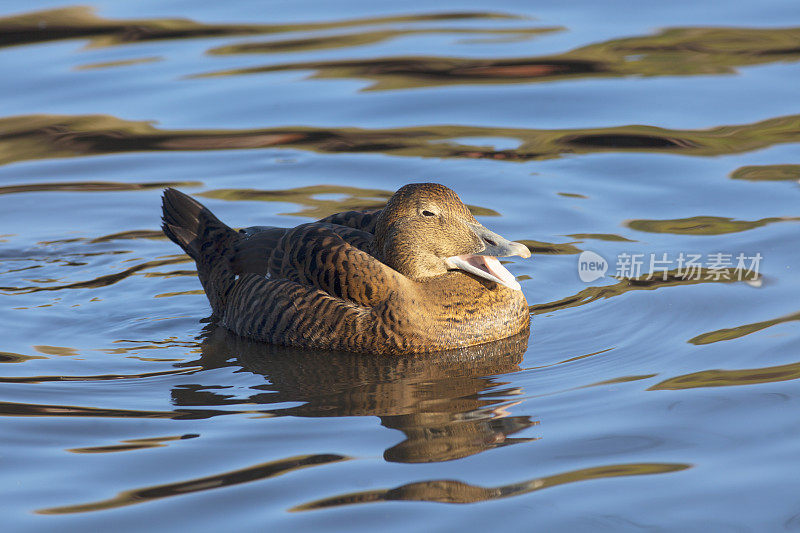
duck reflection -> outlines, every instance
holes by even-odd
[[[446,461],[473,455],[488,449],[537,439],[508,437],[537,423],[526,416],[511,416],[508,410],[514,403],[508,401],[507,396],[523,393],[518,387],[502,388],[508,384],[497,375],[517,371],[527,346],[529,331],[497,342],[451,351],[404,357],[384,357],[329,351],[306,351],[249,341],[218,327],[208,327],[201,346],[201,359],[185,364],[208,369],[232,365],[232,358],[246,370],[263,375],[268,382],[252,388],[262,391],[253,393],[249,400],[268,408],[260,411],[282,416],[323,417],[350,416],[378,416],[383,426],[404,432],[405,440],[383,452],[385,459],[393,462],[416,463]],[[179,405],[241,403],[209,389],[175,388],[172,399]],[[296,406],[268,409],[269,404],[302,403]]]

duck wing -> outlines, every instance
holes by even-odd
[[[243,228],[238,231],[240,238],[234,244],[233,270],[238,274],[251,273],[263,276],[267,274],[268,258],[286,233],[286,228],[266,226],[255,226],[257,227]]]
[[[240,237],[235,244],[235,254],[233,268],[238,274],[251,273],[263,275],[268,275],[268,261],[273,252],[279,245],[281,241],[292,228],[286,228],[270,226],[253,226],[237,230]],[[340,226],[332,228],[340,238],[349,244],[369,253],[373,238],[372,234],[352,227]]]
[[[310,223],[286,230],[272,249],[267,262],[267,277],[256,273],[241,273],[228,294],[227,303],[221,317],[222,324],[239,335],[276,344],[304,347],[379,353],[410,351],[405,338],[393,330],[392,306],[386,303],[410,281],[352,243],[369,243],[372,235],[352,228],[326,223]],[[264,240],[277,237],[277,231],[271,232]]]
[[[382,351],[375,338],[368,333],[375,322],[371,310],[332,296],[321,290],[286,279],[269,279],[257,274],[244,274],[238,278],[228,295],[227,304],[220,317],[220,323],[236,334],[256,340],[280,345],[314,348],[325,348],[360,352],[365,351]]]
[[[376,223],[382,209],[374,209],[376,210],[358,211],[347,211],[334,214],[324,218],[319,221],[321,223],[326,223],[349,227],[355,229],[374,234]]]
[[[342,299],[360,306],[373,307],[383,302],[408,282],[406,278],[366,252],[374,236],[364,231],[329,223],[318,222],[301,225],[287,230],[273,250],[268,260],[267,273],[271,279],[287,279],[308,287],[318,289],[333,297]]]

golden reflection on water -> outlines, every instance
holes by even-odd
[[[30,360],[39,359],[47,359],[47,357],[41,356],[20,354],[9,352],[0,352],[0,363],[23,363]]]
[[[652,386],[647,390],[680,390],[698,388],[721,387],[765,384],[800,379],[800,362],[790,364],[759,368],[732,370],[706,370],[683,375],[670,378]]]
[[[57,40],[81,38],[89,39],[93,47],[108,46],[126,43],[157,40],[250,35],[305,31],[316,31],[383,24],[480,19],[515,19],[520,17],[506,14],[485,12],[461,12],[373,17],[332,22],[289,24],[205,24],[182,18],[166,19],[106,19],[96,15],[90,6],[73,6],[62,8],[38,11],[0,18],[0,46],[12,46]]]
[[[163,58],[157,57],[142,57],[144,58],[139,58],[124,60],[102,62],[85,64],[75,67],[76,70],[83,70],[104,69],[129,66],[155,62],[163,60]]]
[[[344,60],[310,61],[223,70],[197,76],[225,76],[295,70],[313,70],[315,78],[362,78],[375,82],[366,90],[390,90],[460,84],[528,83],[579,78],[636,76],[686,76],[734,73],[738,67],[800,60],[800,28],[777,28],[773,29],[692,27],[664,29],[653,35],[615,39],[578,48],[562,54],[517,58],[498,58],[484,59],[460,57],[387,57]],[[236,48],[228,47],[228,53],[236,53]]]
[[[111,509],[176,496],[215,489],[272,478],[304,468],[335,463],[348,460],[348,457],[334,454],[318,454],[316,455],[304,455],[253,465],[249,467],[195,479],[125,491],[110,499],[96,502],[36,510],[40,514],[65,514],[89,512]]]
[[[786,316],[764,321],[739,326],[731,328],[727,328],[701,334],[687,341],[696,345],[702,345],[711,343],[736,339],[762,330],[773,326],[779,324],[800,320],[800,311]]]
[[[753,181],[800,181],[800,165],[796,164],[784,164],[780,165],[772,165],[744,166],[734,171],[730,176],[731,179]]]
[[[734,220],[727,217],[705,216],[695,216],[690,218],[667,220],[634,220],[626,222],[626,226],[635,230],[653,233],[664,233],[688,235],[716,235],[746,231],[764,226],[775,222],[800,221],[800,217],[769,217],[753,221]]]
[[[638,125],[562,130],[446,125],[436,125],[386,129],[287,127],[235,130],[162,130],[145,121],[130,121],[106,115],[33,115],[0,118],[0,164],[29,160],[144,151],[179,151],[287,148],[324,153],[381,153],[396,156],[437,158],[481,158],[513,162],[557,158],[567,154],[618,152],[672,153],[696,156],[713,156],[753,151],[784,143],[800,142],[800,114],[774,118],[751,124],[723,126],[702,130],[678,130]],[[520,143],[519,148],[500,150],[464,143],[464,138],[483,138],[487,137],[515,139]]]
[[[421,501],[456,504],[473,503],[511,497],[570,483],[626,476],[661,474],[679,472],[689,468],[693,465],[682,463],[630,463],[628,464],[616,464],[580,469],[512,484],[495,487],[485,487],[454,480],[433,480],[408,484],[390,489],[376,490],[345,494],[312,502],[294,507],[290,511],[307,511],[347,505],[389,501]]]
[[[78,350],[70,347],[55,346],[43,345],[33,345],[33,349],[40,353],[47,355],[62,356],[60,357],[68,356],[73,357],[79,354]]]
[[[28,183],[19,185],[0,186],[0,195],[36,192],[115,192],[145,190],[158,190],[170,187],[194,187],[202,185],[202,182],[191,181],[169,182],[149,182],[145,183],[123,182],[106,182],[85,181],[81,182]]]
[[[559,255],[572,255],[579,254],[583,251],[569,243],[550,243],[527,239],[517,240],[527,246],[532,253],[536,254]]]
[[[613,234],[582,233],[577,234],[570,234],[565,236],[582,240],[586,239],[590,239],[614,242],[638,242],[619,235]]]
[[[162,447],[166,447],[168,442],[173,441],[177,441],[200,437],[196,434],[186,434],[186,435],[132,439],[123,440],[120,444],[101,446],[66,449],[73,453],[83,453],[87,454],[96,453],[112,453]]]
[[[739,67],[777,62],[796,61],[800,56],[800,28],[685,27],[664,29],[652,35],[614,39],[581,47],[561,54],[535,57],[492,59],[453,57],[402,57],[300,62],[220,71],[204,75],[226,75],[289,70],[314,70],[320,78],[361,78],[373,80],[372,90],[379,90],[468,83],[527,83],[579,77],[694,75],[729,74]],[[292,24],[207,24],[186,19],[107,19],[97,16],[90,7],[74,6],[0,18],[0,47],[76,38],[88,39],[92,47],[157,40],[324,31],[368,26],[473,20],[513,20],[521,18],[514,15],[488,12],[463,12],[375,17],[328,22]],[[499,28],[429,27],[378,28],[335,35],[329,34],[263,42],[217,46],[210,49],[209,54],[219,55],[311,51],[367,46],[398,37],[426,34],[487,35],[506,36],[515,40],[566,29],[562,27],[513,27]],[[119,66],[119,61],[106,65],[90,65],[86,67]],[[154,58],[140,58],[129,61],[146,61]]]

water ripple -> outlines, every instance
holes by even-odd
[[[746,231],[777,222],[793,222],[800,221],[800,217],[769,217],[754,221],[736,220],[727,217],[707,216],[697,216],[689,218],[666,220],[633,220],[626,222],[626,226],[635,230],[652,233],[664,233],[688,235],[716,235]]]
[[[569,483],[625,476],[661,474],[678,472],[688,469],[692,465],[677,463],[633,463],[629,464],[616,464],[571,471],[517,483],[495,487],[484,487],[453,480],[433,480],[413,483],[389,489],[346,494],[312,502],[292,508],[291,511],[307,511],[347,505],[389,501],[421,501],[456,504],[473,503],[517,496]]]
[[[40,11],[0,18],[0,46],[12,46],[67,39],[83,38],[91,40],[91,44],[95,47],[156,40],[255,35],[287,32],[314,31],[383,24],[437,21],[452,21],[478,19],[516,19],[513,15],[485,12],[459,12],[396,16],[373,17],[332,22],[292,24],[205,24],[186,19],[140,19],[120,20],[106,19],[95,15],[92,8],[83,5]]]
[[[9,402],[0,402],[0,416],[27,417],[71,417],[115,418],[156,419],[194,420],[223,415],[237,414],[236,412],[210,409],[184,409],[172,411],[148,411],[60,405],[33,404]]]
[[[647,390],[681,390],[697,388],[724,387],[765,384],[800,379],[800,362],[783,365],[759,368],[732,370],[706,370],[669,378],[652,386]]]
[[[196,434],[187,434],[178,436],[158,437],[122,440],[120,444],[78,448],[67,449],[68,452],[89,454],[94,453],[111,453],[163,447],[167,446],[166,442],[184,440],[200,437]]]
[[[360,78],[374,81],[368,90],[392,90],[460,84],[496,84],[545,82],[579,78],[641,76],[691,76],[733,73],[740,67],[778,62],[797,61],[800,57],[800,28],[761,29],[749,28],[712,28],[693,27],[664,29],[653,35],[615,39],[586,46],[562,54],[536,57],[483,59],[455,57],[386,57],[345,60],[309,61],[223,70],[195,75],[194,77],[224,76],[312,69],[316,78]]]
[[[692,338],[688,342],[697,345],[701,345],[736,339],[768,328],[780,324],[800,320],[800,312],[769,320],[722,329],[705,333]]]
[[[190,480],[125,491],[110,499],[95,502],[36,510],[40,514],[70,514],[112,509],[155,500],[215,489],[272,478],[305,468],[335,463],[350,460],[346,456],[331,454],[319,454],[315,455],[303,455],[255,465],[246,468]]]
[[[731,268],[725,268],[713,271],[704,267],[691,272],[681,272],[675,270],[644,275],[637,278],[628,278],[622,279],[611,285],[587,287],[574,295],[563,298],[557,301],[529,306],[531,313],[536,315],[588,304],[598,300],[619,296],[631,291],[646,290],[654,290],[665,287],[682,286],[706,283],[731,283],[739,281],[740,273],[742,276],[741,280],[755,284],[763,278],[755,273],[750,273],[748,278],[741,271]]]
[[[105,115],[79,115],[73,116],[38,115],[0,118],[0,164],[39,159],[144,151],[196,151],[274,148],[278,147],[326,153],[383,153],[398,156],[475,159],[480,158],[516,162],[560,157],[565,154],[609,152],[661,152],[697,156],[713,156],[753,151],[779,144],[800,142],[800,115],[785,116],[745,125],[721,126],[704,130],[674,130],[656,127],[635,125],[577,130],[545,130],[514,128],[459,126],[423,126],[387,129],[287,127],[264,129],[227,130],[161,130],[146,122],[136,122]],[[520,145],[517,149],[495,150],[482,146],[459,144],[455,139],[488,137],[519,139]]]
[[[0,291],[10,294],[20,294],[33,293],[45,291],[56,291],[68,289],[90,289],[109,286],[127,278],[136,273],[143,270],[160,266],[182,263],[189,261],[188,257],[184,256],[181,256],[168,259],[149,261],[135,265],[117,273],[99,276],[90,280],[82,281],[59,285],[44,286],[40,285],[16,287],[12,286],[0,286]]]

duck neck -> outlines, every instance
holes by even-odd
[[[447,269],[442,259],[432,254],[421,252],[407,243],[395,243],[390,239],[382,244],[377,238],[373,243],[372,255],[388,266],[409,279],[419,282],[447,273]]]

